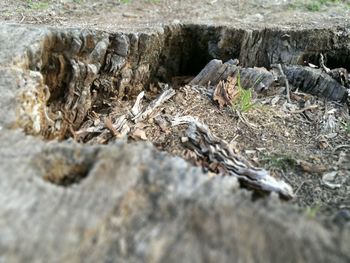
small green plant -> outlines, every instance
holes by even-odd
[[[320,208],[320,205],[317,205],[313,207],[308,206],[307,208],[306,206],[305,213],[305,214],[308,218],[313,219],[315,218],[317,214],[320,210],[321,206]]]
[[[237,77],[237,86],[238,92],[234,99],[232,101],[232,109],[237,110],[241,112],[246,112],[252,108],[252,107],[256,104],[252,103],[252,89],[244,89],[241,84],[240,75],[239,71]]]
[[[310,11],[317,12],[321,10],[321,3],[320,3],[316,1],[314,2],[313,2],[306,4],[306,9]]]
[[[49,5],[49,3],[45,2],[40,2],[42,1],[36,2],[31,1],[33,0],[27,0],[27,5],[28,3],[29,8],[37,10],[43,9],[47,9]]]
[[[346,133],[350,134],[350,121],[348,121],[345,126],[345,129]]]
[[[280,169],[284,171],[288,169],[289,168],[294,168],[297,166],[297,162],[296,158],[289,154],[273,154],[269,155],[263,156],[261,160],[265,163],[266,163],[268,167],[273,168],[271,167]]]

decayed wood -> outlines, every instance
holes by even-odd
[[[211,60],[202,70],[189,84],[192,85],[199,85],[203,86],[207,84],[209,81],[213,83],[215,81],[213,77],[213,75],[223,67],[223,64],[221,60],[213,59],[215,60]]]
[[[350,256],[349,227],[340,230],[325,228],[316,220],[308,219],[293,206],[270,198],[261,202],[252,202],[249,194],[240,190],[236,180],[231,177],[214,178],[194,168],[186,162],[155,150],[151,145],[142,143],[101,146],[92,146],[66,142],[60,143],[55,142],[47,143],[32,137],[16,133],[17,137],[9,136],[9,131],[2,131],[0,138],[1,149],[0,154],[0,216],[1,231],[0,248],[0,261],[8,263],[17,262],[146,262],[157,257],[155,262],[176,262],[185,254],[189,262],[199,262],[208,256],[209,249],[214,261],[231,262],[235,256],[242,262],[258,261],[262,258],[268,262],[302,262],[323,263],[334,262],[347,263]],[[81,180],[68,187],[57,186],[41,179],[54,170],[57,176],[73,176],[78,170]],[[161,256],[159,247],[161,241]]]
[[[239,68],[239,70],[241,86],[246,89],[251,88],[257,91],[258,92],[268,89],[269,87],[273,85],[276,80],[276,78],[272,73],[268,71],[264,68],[255,67],[253,68]]]
[[[259,191],[268,192],[276,192],[282,197],[288,199],[293,198],[293,191],[290,185],[271,176],[269,174],[266,170],[255,167],[232,149],[228,143],[212,134],[208,127],[191,116],[176,117],[172,122],[173,126],[184,124],[190,125],[186,132],[188,139],[185,143],[186,147],[194,151],[200,160],[205,160],[209,162],[209,169],[228,175],[234,176],[238,178],[242,184],[249,188]]]
[[[192,85],[197,85],[204,86],[210,84],[215,86],[221,81],[226,79],[230,76],[240,76],[240,84],[244,89],[253,88],[258,91],[260,91],[269,88],[276,80],[275,76],[264,68],[246,68],[238,66],[232,59],[224,63],[220,60],[213,59],[204,68],[189,84]]]
[[[336,68],[332,69],[328,68],[325,64],[324,56],[321,52],[320,57],[320,68],[324,70],[324,72],[325,72],[338,82],[338,83],[347,88],[350,88],[349,84],[350,80],[350,76],[346,69],[344,68]]]
[[[322,70],[309,67],[294,65],[289,66],[283,65],[282,67],[284,72],[288,79],[289,83],[293,85],[296,88],[313,95],[325,97],[326,98],[332,100],[344,102],[347,97],[347,93],[346,88],[339,83],[328,74]]]
[[[14,77],[19,69],[2,69],[0,85],[6,93],[0,100],[1,108],[6,109],[0,113],[1,130],[0,173],[3,177],[0,184],[1,217],[0,261],[9,262],[97,262],[118,260],[123,262],[152,261],[161,262],[176,262],[185,255],[189,262],[195,262],[208,257],[230,263],[235,256],[240,262],[263,261],[278,262],[291,261],[314,262],[349,262],[349,226],[336,233],[323,227],[315,220],[309,220],[289,207],[270,202],[251,202],[244,192],[233,191],[232,182],[229,177],[213,180],[177,158],[170,158],[143,144],[105,147],[52,142],[47,145],[42,141],[15,131],[8,131],[3,129],[16,121],[13,113],[15,97],[9,94],[28,87],[23,85],[23,76]],[[326,37],[317,30],[318,40],[310,42],[303,31],[292,34],[287,58],[281,56],[285,43],[276,40],[280,35],[278,30],[254,30],[244,46],[239,42],[237,50],[246,50],[243,55],[245,62],[260,63],[281,59],[294,62],[304,54],[300,47],[306,45],[310,51],[320,40],[329,50],[329,43],[335,43],[337,49],[348,46],[348,38],[329,29]],[[24,28],[13,25],[0,25],[1,37],[0,45],[5,51],[0,53],[1,64],[24,65],[24,72],[28,72],[27,64],[32,69],[41,64],[51,66],[48,62],[41,63],[39,57],[44,56],[51,58],[52,54],[35,50],[41,44],[35,40],[48,34],[45,42],[52,43],[63,34],[53,34],[45,27],[30,27]],[[32,164],[42,159],[41,165],[53,164],[46,171],[88,163],[89,169],[83,172],[87,177],[77,185],[67,188],[54,186],[41,179],[42,174]],[[140,34],[132,34],[142,40],[133,44],[135,50],[133,57],[136,62],[129,67],[133,69],[144,62],[155,61],[160,57],[165,61],[171,61],[168,56],[159,55],[159,49],[178,57],[174,50],[157,46],[155,54],[156,60],[141,54],[152,54],[149,49],[141,48],[152,42],[151,38],[144,37]],[[75,40],[60,48],[66,57],[68,48],[76,49],[80,56],[90,52],[76,43],[81,43],[90,49],[93,41],[88,31],[78,35],[72,31],[66,38]],[[172,41],[154,41],[172,47],[177,43],[183,43],[183,31],[165,30]],[[225,50],[225,41],[231,49],[233,37],[226,37],[221,45],[224,54]],[[204,32],[217,37],[209,27],[204,30],[194,30],[189,33]],[[240,40],[242,29],[235,30],[235,35]],[[243,39],[247,39],[248,30],[244,30]],[[38,52],[26,52],[28,46]],[[68,29],[59,29],[63,33]],[[251,238],[258,234],[260,238]],[[157,39],[160,34],[153,34]]]
[[[147,118],[161,105],[175,95],[175,93],[176,93],[174,89],[168,87],[168,85],[166,85],[164,92],[157,98],[151,102],[147,108],[142,112],[141,112],[133,118],[133,119],[135,123],[140,122],[146,119]]]
[[[113,121],[108,117],[107,116],[103,126],[103,129],[99,129],[100,134],[94,137],[87,142],[87,143],[92,144],[102,144],[107,142],[114,137],[118,138],[122,138],[126,136],[130,132],[130,128],[127,122],[128,121],[127,116],[128,115],[122,115]],[[96,130],[92,131],[96,133]]]
[[[331,70],[327,73],[340,84],[345,87],[349,89],[350,89],[350,76],[348,72],[345,68],[336,68]]]
[[[324,57],[322,53],[320,55],[320,67],[327,73],[331,72],[329,71],[331,70],[327,67],[326,66],[324,61]]]
[[[139,115],[142,109],[142,105],[141,102],[144,97],[145,93],[143,90],[137,97],[134,105],[131,110],[131,113],[135,116]]]
[[[223,81],[223,80],[218,83],[215,88],[212,96],[214,101],[218,102],[220,108],[221,108],[227,105],[232,105],[233,100],[236,95],[238,94],[237,83],[237,78],[235,77],[229,77],[228,76],[227,81]]]
[[[175,89],[169,88],[167,84],[164,91],[155,99],[143,110],[141,102],[145,94],[143,90],[138,96],[133,106],[130,110],[130,114],[125,114],[115,118],[106,115],[103,122],[100,121],[95,127],[92,120],[89,120],[84,123],[79,131],[75,132],[76,137],[78,141],[82,141],[91,144],[98,144],[105,143],[112,139],[113,137],[118,138],[123,138],[127,136],[130,132],[132,128],[135,124],[145,120],[151,116],[160,106],[176,94]],[[91,138],[90,134],[97,134]]]
[[[318,96],[321,96],[331,100],[346,102],[347,95],[346,88],[349,84],[349,79],[347,71],[344,69],[338,69],[330,70],[323,64],[322,69],[318,69],[314,68],[295,65],[287,65],[274,64],[270,65],[278,69],[280,80],[283,80],[287,93],[287,100],[290,101],[289,90],[290,90],[289,83],[305,92]],[[205,67],[189,84],[192,85],[196,85],[205,86],[209,84],[216,86],[220,81],[225,80],[230,76],[240,76],[240,85],[244,88],[254,88],[257,92],[268,88],[273,85],[278,78],[272,73],[263,68],[245,68],[238,66],[234,63],[228,62],[224,63],[220,60],[211,60]]]
[[[290,91],[289,82],[286,76],[283,71],[281,64],[276,64],[274,65],[270,65],[273,67],[277,68],[279,72],[279,78],[280,82],[284,82],[285,83],[280,83],[285,85],[286,92],[286,96],[288,103],[291,103],[290,95]]]

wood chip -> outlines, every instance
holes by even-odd
[[[145,141],[149,139],[147,137],[145,131],[137,128],[138,129],[136,129],[132,132],[131,137],[135,140],[143,140]]]
[[[136,116],[140,114],[142,110],[142,106],[141,104],[143,97],[144,99],[145,93],[143,90],[137,97],[134,105],[131,110],[131,114],[132,112],[133,116]]]
[[[166,133],[169,132],[168,122],[167,122],[165,118],[160,115],[157,115],[154,119],[155,123],[159,126],[162,131]]]

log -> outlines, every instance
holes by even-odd
[[[219,60],[211,60],[203,69],[188,85],[196,85],[205,86],[209,84],[216,86],[220,81],[225,80],[229,77],[235,77],[240,76],[240,81],[239,85],[246,89],[252,88],[257,91],[261,91],[270,87],[276,81],[276,77],[270,72],[263,68],[245,68],[238,66],[230,60],[224,63]]]
[[[347,97],[347,92],[345,87],[334,78],[340,78],[346,86],[349,80],[345,77],[347,74],[346,70],[333,70],[328,73],[324,72],[320,69],[295,65],[283,65],[282,68],[285,75],[289,83],[293,85],[295,89],[297,88],[305,92],[331,100],[345,102]],[[228,63],[230,62],[223,63],[219,60],[211,60],[204,68],[189,84],[205,86],[209,84],[216,85],[223,80],[227,80],[227,76],[240,76],[240,85],[244,88],[254,88],[257,92],[266,89],[275,84],[278,79],[279,78],[263,68],[244,68]],[[278,68],[278,65],[273,64],[270,66]]]
[[[295,90],[297,88],[307,93],[318,96],[323,97],[327,99],[341,102],[345,102],[347,97],[347,89],[334,79],[328,74],[322,70],[309,67],[295,65],[286,66],[288,65],[283,65],[283,70],[288,79],[289,83],[294,86]]]

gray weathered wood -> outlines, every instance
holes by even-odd
[[[287,77],[290,84],[299,89],[310,94],[319,96],[324,97],[331,100],[340,101],[344,102],[346,100],[347,96],[346,88],[339,83],[329,75],[320,69],[316,69],[308,67],[300,66],[283,66],[283,70]]]
[[[195,118],[188,116],[177,117],[172,121],[172,125],[175,126],[182,124],[187,124],[189,127],[186,132],[189,141],[185,142],[186,147],[193,151],[197,155],[199,160],[204,163],[204,162],[208,161],[208,169],[221,174],[237,177],[244,186],[248,188],[267,193],[274,192],[278,194],[283,198],[290,199],[294,196],[293,191],[290,185],[269,175],[269,174],[266,170],[255,167],[239,154],[223,140],[213,135],[207,126],[198,121]],[[215,168],[210,168],[213,164]]]

